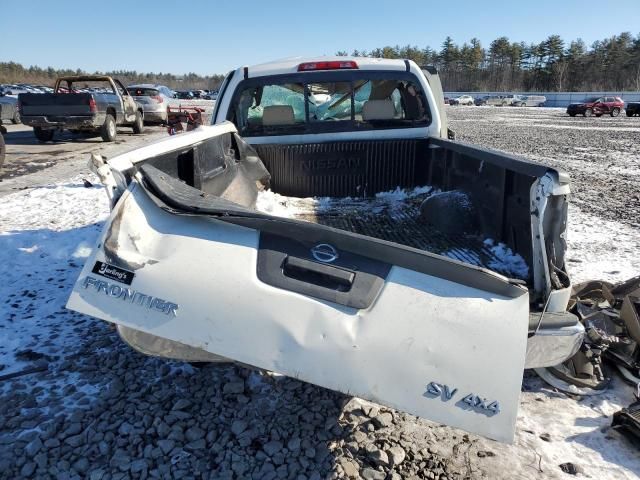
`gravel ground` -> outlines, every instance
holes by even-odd
[[[103,142],[101,137],[66,132],[56,134],[53,142],[41,143],[35,138],[32,128],[21,124],[16,125],[5,125],[8,134],[4,135],[7,148],[5,160],[0,172],[0,197],[25,189],[56,182],[65,181],[83,171],[88,171],[87,162],[90,156],[94,152],[110,157],[117,155],[167,136],[166,128],[158,126],[145,126],[143,134],[137,135],[132,133],[131,129],[123,127],[118,128],[118,136],[115,142]]]
[[[99,189],[84,188],[81,176],[62,186],[36,188],[1,198],[14,209],[4,216],[0,207],[0,249],[9,272],[30,264],[29,280],[20,281],[17,272],[0,286],[5,302],[0,305],[0,335],[22,323],[36,321],[23,339],[8,335],[16,343],[18,367],[42,370],[0,382],[0,478],[115,479],[137,478],[286,479],[361,478],[366,479],[569,478],[560,465],[572,462],[584,478],[636,478],[640,471],[636,450],[609,428],[611,413],[632,400],[631,389],[616,381],[612,391],[594,399],[565,396],[551,390],[531,373],[525,374],[515,445],[504,445],[278,375],[233,366],[197,368],[187,364],[146,357],[125,346],[108,324],[65,310],[63,306],[81,265],[86,245],[93,242],[107,213],[106,200],[97,207]],[[575,198],[591,217],[625,221],[625,236],[637,234],[639,203],[625,203],[625,194],[634,195],[633,180],[638,174],[638,147],[632,144],[640,129],[637,119],[564,119],[560,111],[536,109],[449,108],[452,123],[461,140],[525,155],[567,170],[573,176]],[[36,217],[21,218],[15,209],[36,202],[42,206],[51,197],[51,205]],[[80,209],[86,217],[74,223],[65,219]],[[14,369],[0,366],[0,377]],[[65,204],[64,216],[55,206]]]
[[[474,107],[448,107],[450,126],[457,134],[458,140],[519,155],[562,169],[571,175],[572,193],[571,201],[583,210],[605,219],[623,222],[640,229],[640,118],[621,116],[615,118],[604,116],[599,118],[569,117],[564,109],[550,108]]]

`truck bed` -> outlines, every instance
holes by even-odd
[[[412,247],[492,270],[511,278],[527,280],[529,271],[526,261],[519,255],[515,254],[505,245],[478,234],[449,235],[430,226],[420,215],[420,206],[424,200],[433,195],[438,195],[440,191],[431,187],[419,187],[419,188],[379,193],[376,197],[355,199],[327,198],[302,198],[287,197],[269,192],[260,192],[257,203],[257,209],[267,213],[316,223]]]
[[[545,166],[499,153],[437,138],[324,142],[320,143],[284,144],[269,143],[249,145],[239,136],[222,137],[184,149],[169,151],[144,161],[208,195],[217,196],[249,208],[254,206],[266,213],[296,218],[396,243],[484,267],[509,277],[525,280],[528,286],[540,289],[542,285],[535,286],[531,200],[532,189],[547,173],[560,178],[561,174]],[[546,237],[552,248],[546,253],[556,272],[564,265],[564,243],[562,239],[566,216],[566,198],[555,195],[543,221],[549,228]],[[469,206],[439,204],[432,201],[438,193],[464,195]],[[420,213],[422,202],[428,198],[431,208]],[[403,191],[403,200],[387,201]],[[237,158],[244,155],[252,161],[238,163]],[[555,287],[563,287],[562,279],[555,279]],[[426,185],[433,189],[419,189]]]

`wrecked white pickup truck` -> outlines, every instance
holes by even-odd
[[[70,296],[68,308],[114,323],[125,341],[146,354],[196,361],[233,361],[284,374],[503,441],[513,439],[523,368],[557,365],[574,354],[581,342],[584,328],[566,309],[571,287],[564,263],[568,176],[544,165],[449,140],[442,90],[436,71],[408,61],[337,57],[310,61],[294,60],[237,69],[224,79],[211,125],[111,158],[92,157],[93,167],[104,182],[113,210]]]

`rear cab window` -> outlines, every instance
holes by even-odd
[[[130,95],[135,96],[151,96],[149,97],[158,96],[160,92],[156,89],[150,88],[144,88],[128,87],[128,92],[129,90]]]
[[[103,80],[77,80],[73,81],[69,80],[63,80],[55,93],[102,93],[115,94],[112,86],[110,82]]]
[[[431,114],[427,100],[417,77],[410,72],[394,71],[377,72],[373,71],[352,71],[346,72],[320,72],[267,76],[247,79],[239,83],[233,95],[227,118],[237,126],[240,135],[245,137],[296,134],[407,128],[427,126],[431,123]]]

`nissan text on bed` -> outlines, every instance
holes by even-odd
[[[223,79],[211,124],[108,159],[93,154],[90,164],[104,184],[113,211],[70,296],[67,308],[115,323],[122,338],[140,352],[188,361],[237,362],[300,379],[502,441],[513,441],[523,369],[556,365],[575,354],[585,331],[576,317],[566,311],[572,285],[564,265],[569,176],[545,165],[451,140],[437,70],[407,60],[333,57],[316,59],[294,59],[235,69]],[[278,198],[282,205],[306,205],[279,216],[255,208],[259,198]]]

